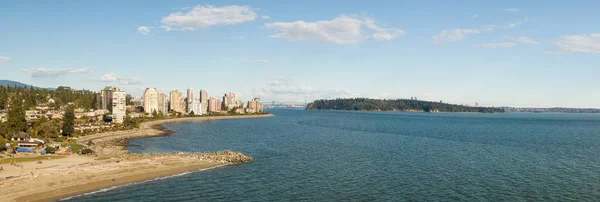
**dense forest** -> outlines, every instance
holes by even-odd
[[[34,109],[39,104],[44,104],[48,102],[48,98],[52,98],[55,103],[50,105],[57,108],[67,103],[72,102],[78,107],[89,109],[96,109],[99,101],[97,99],[96,93],[90,91],[82,90],[75,91],[68,87],[60,87],[55,90],[51,90],[31,87],[22,87],[0,86],[0,110],[3,110],[7,109],[9,99],[16,98],[24,100],[23,106],[25,110]]]
[[[363,98],[352,98],[350,99],[318,100],[308,104],[306,109],[311,110],[356,110],[379,111],[413,111],[436,112],[468,112],[491,113],[502,113],[505,111],[501,108],[483,107],[473,107],[437,102],[404,99],[390,100],[373,99]]]

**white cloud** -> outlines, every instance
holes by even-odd
[[[490,32],[495,31],[498,27],[497,25],[489,24],[487,25],[483,25],[480,27],[480,31]]]
[[[357,93],[355,93],[348,89],[334,89],[332,90],[327,90],[321,93],[321,97],[328,99],[337,98],[356,98],[361,96]]]
[[[565,52],[555,51],[544,51],[544,54],[549,55],[563,55],[564,53]]]
[[[522,9],[518,8],[509,8],[504,10],[507,10],[505,11],[512,12],[518,12]]]
[[[563,36],[557,41],[553,42],[553,44],[557,45],[560,49],[564,51],[575,52],[585,53],[600,54],[600,33],[591,33],[593,34],[575,35],[571,35]]]
[[[261,16],[262,19],[269,19],[272,17],[268,16],[264,15],[266,16]]]
[[[288,78],[277,78],[279,79],[275,79],[268,83],[269,86],[281,86],[279,85],[287,86],[291,85],[293,82],[293,80]]]
[[[347,98],[359,97],[359,94],[355,93],[350,90],[346,89],[315,89],[309,86],[294,85],[293,81],[290,79],[276,79],[270,82],[269,82],[267,86],[263,88],[253,88],[253,96],[264,98],[268,100],[287,100],[300,101],[307,97],[315,99]]]
[[[479,15],[478,14],[474,14],[472,17],[472,19],[477,19]]]
[[[433,43],[442,45],[446,42],[454,42],[458,41],[463,40],[469,35],[476,34],[480,34],[484,32],[491,32],[495,31],[499,27],[507,29],[516,27],[524,24],[528,19],[526,18],[521,21],[519,21],[502,26],[494,25],[493,24],[483,25],[478,29],[460,29],[460,28],[448,30],[442,30],[439,35],[433,37]]]
[[[506,38],[520,43],[531,44],[538,44],[538,42],[528,37],[521,36],[519,37],[506,37]]]
[[[256,60],[256,63],[266,64],[270,63],[266,60]]]
[[[477,45],[477,47],[486,48],[508,48],[516,46],[517,44],[513,42],[507,42],[503,43],[491,43],[481,44]]]
[[[143,26],[141,26],[137,28],[138,32],[143,35],[147,35],[151,33],[151,29],[153,29],[153,27]]]
[[[338,44],[355,44],[367,40],[391,40],[405,34],[403,30],[399,29],[390,29],[381,27],[375,23],[373,18],[355,17],[342,15],[330,20],[311,22],[300,21],[290,22],[278,22],[265,24],[265,28],[269,29],[273,29],[277,31],[277,33],[268,37],[275,38],[281,38],[293,41],[317,41]]]
[[[438,44],[444,44],[444,42],[453,42],[463,40],[465,39],[467,35],[475,34],[479,34],[482,32],[481,31],[473,29],[455,29],[451,30],[442,30],[440,34],[434,37],[433,38],[433,43]]]
[[[31,77],[36,78],[54,78],[70,74],[80,74],[87,73],[91,72],[92,68],[81,68],[77,69],[73,68],[51,69],[43,68],[33,68],[31,69],[25,69],[24,71],[28,73]]]
[[[109,73],[102,76],[94,78],[92,78],[92,81],[108,83],[116,83],[122,85],[132,85],[141,84],[141,82],[139,79],[131,77],[123,77],[119,76],[114,73]]]
[[[523,19],[522,21],[518,21],[513,23],[508,24],[504,26],[502,26],[506,29],[512,28],[523,25],[525,23],[528,21],[528,18]]]
[[[210,26],[223,25],[230,25],[254,21],[257,16],[254,9],[248,6],[242,6],[234,5],[230,6],[216,7],[208,5],[206,6],[199,5],[184,13],[182,12],[173,13],[163,18],[161,21],[164,25],[160,27],[168,31],[191,30]]]
[[[6,56],[0,56],[0,62],[11,60],[11,58]]]

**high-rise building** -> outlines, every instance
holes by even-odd
[[[216,106],[216,111],[219,112],[222,110],[222,102],[219,98],[218,100],[217,98],[216,103],[217,101]]]
[[[167,95],[163,93],[159,93],[158,98],[158,111],[163,114],[167,114],[169,111],[169,104],[168,97]]]
[[[195,99],[193,87],[192,89],[191,87],[187,89],[187,96],[188,102],[193,102],[191,101]]]
[[[210,97],[208,100],[208,112],[218,112],[217,109],[217,99],[213,97]]]
[[[184,98],[182,93],[177,90],[170,92],[170,106],[172,111],[177,112],[184,113],[186,112],[185,109],[186,108]]]
[[[189,114],[193,113],[195,115],[201,115],[203,114],[202,109],[202,105],[199,99],[195,99],[190,102],[188,99],[188,109],[187,113]]]
[[[124,120],[126,115],[126,93],[122,91],[118,90],[120,91],[113,91],[112,94],[112,105],[111,110],[112,108],[113,121],[116,123],[123,123]]]
[[[151,113],[159,110],[158,107],[158,95],[159,95],[158,91],[154,88],[147,88],[144,93],[144,111],[148,113]]]
[[[236,95],[234,93],[230,92],[223,96],[223,106],[226,110],[230,110],[238,106],[237,103]]]
[[[200,90],[199,97],[198,97],[201,103],[202,107],[202,111],[203,113],[207,113],[209,110],[208,111],[209,106],[208,101],[208,95],[207,91],[203,90]]]
[[[186,106],[187,113],[191,113],[193,110],[195,102],[196,99],[195,99],[193,87],[192,89],[191,87],[187,89],[187,108]],[[194,110],[195,114],[199,112]]]
[[[260,101],[260,98],[255,98],[249,101],[248,100],[247,108],[248,106],[247,111],[250,113],[259,113],[263,111],[262,104]]]
[[[108,86],[106,87],[100,91],[99,96],[99,109],[105,109],[111,112],[112,114],[112,110],[113,92],[119,91],[121,90],[117,87],[114,87]]]

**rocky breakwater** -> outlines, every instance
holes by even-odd
[[[235,164],[246,163],[254,161],[252,157],[236,151],[231,150],[227,150],[223,151],[206,153],[187,153],[179,152],[164,154],[128,154],[122,156],[122,160],[127,161],[145,159],[151,159],[155,161],[159,161],[168,163],[170,159],[171,160],[183,161],[188,162],[192,162],[196,161],[217,163],[228,164]]]

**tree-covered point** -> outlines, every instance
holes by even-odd
[[[318,100],[317,100],[307,105],[306,110],[354,110],[377,111],[413,111],[436,112],[467,112],[490,113],[502,113],[505,111],[501,108],[489,107],[472,107],[460,105],[418,100],[401,99],[393,100],[370,99],[366,98],[353,98],[349,99]]]
[[[96,93],[84,90],[74,91],[67,87],[60,87],[55,90],[44,89],[31,87],[18,87],[4,86],[0,85],[0,110],[8,109],[9,101],[12,97],[23,101],[23,108],[26,110],[34,109],[38,104],[43,104],[48,102],[48,98],[52,98],[54,100],[53,107],[57,108],[66,104],[66,103],[73,102],[78,107],[89,109],[96,109],[99,101],[96,98]]]

